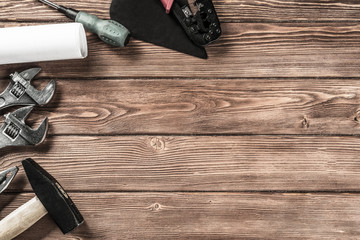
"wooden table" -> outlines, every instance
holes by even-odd
[[[86,222],[71,234],[64,236],[48,216],[43,219],[16,239],[269,239],[360,239],[360,233],[360,78],[360,1],[272,0],[214,0],[222,22],[223,36],[218,42],[208,47],[209,59],[205,61],[133,39],[127,48],[117,49],[106,45],[89,33],[89,57],[84,60],[64,61],[0,66],[0,89],[4,89],[9,82],[8,73],[39,65],[43,70],[36,84],[41,87],[50,79],[55,79],[57,84],[56,96],[50,104],[35,111],[30,120],[35,125],[40,119],[39,114],[50,118],[49,136],[43,144],[35,148],[7,149],[0,153],[0,170],[19,164],[23,158],[32,157],[59,180],[82,212]],[[0,27],[66,22],[66,18],[34,0],[2,0],[0,4]],[[6,193],[0,196],[0,219],[34,196],[22,170]],[[61,4],[88,11],[107,19],[110,0],[58,1]]]

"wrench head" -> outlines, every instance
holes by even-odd
[[[55,90],[55,81],[53,80],[52,79],[44,89],[40,91],[36,89],[30,85],[26,91],[27,94],[40,106],[46,105],[52,98],[54,94]]]
[[[19,92],[21,93],[23,92],[27,94],[30,99],[29,101],[25,96],[24,100],[29,102],[30,103],[25,105],[32,105],[36,104],[41,106],[46,104],[50,101],[54,94],[55,90],[55,81],[53,80],[42,90],[39,91],[30,84],[31,80],[41,71],[41,68],[32,68],[24,71],[20,73],[20,74],[16,72],[10,76],[15,84],[15,86],[19,88]],[[31,100],[35,101],[33,102],[35,103],[31,104]],[[21,96],[17,98],[19,98],[23,96],[22,94]]]
[[[37,145],[41,143],[45,140],[48,129],[48,119],[49,118],[45,117],[42,122],[36,130],[32,130],[27,136],[26,138],[28,142],[32,145]]]
[[[33,109],[33,106],[29,106],[27,107],[23,107],[18,109],[13,112],[9,113],[6,115],[4,116],[12,116],[16,118],[16,119],[20,121],[24,124],[25,124],[25,121],[28,116]]]
[[[5,91],[0,94],[0,109],[8,107],[17,105],[21,105],[32,106],[37,105],[41,106],[47,104],[52,98],[54,94],[55,90],[55,80],[50,81],[46,87],[42,90],[38,90],[30,84],[31,80],[41,71],[41,68],[32,68],[19,73],[16,72],[10,75],[12,80],[8,86]]]
[[[37,129],[33,129],[26,125],[25,121],[30,112],[31,112],[34,107],[30,106],[28,107],[24,107],[17,110],[11,113],[6,114],[5,117],[6,117],[5,122],[6,126],[4,128],[3,132],[6,136],[12,140],[13,145],[28,145],[37,145],[44,141],[48,128],[48,119],[46,116]]]
[[[24,71],[19,74],[22,78],[29,82],[41,71],[41,68],[30,68],[32,69],[28,69]]]

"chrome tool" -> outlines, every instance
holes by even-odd
[[[16,175],[19,169],[17,168],[19,167],[13,167],[9,169],[4,171],[0,172],[0,193],[2,193],[9,185]]]
[[[27,125],[26,126],[25,120],[29,113],[32,111],[33,107],[29,106],[30,107],[24,107],[17,110],[11,113],[5,114],[5,121],[0,128],[0,149],[10,146],[24,146],[29,145],[33,146],[41,143],[45,139],[48,127],[48,120],[45,116],[45,118],[40,125],[35,131]]]
[[[0,110],[9,107],[19,105],[33,106],[38,105],[42,106],[46,104],[50,101],[54,94],[55,90],[55,81],[51,80],[49,84],[41,91],[38,90],[31,85],[31,81],[41,70],[41,68],[31,68],[20,73],[16,72],[10,75],[11,81],[5,91],[0,94]]]

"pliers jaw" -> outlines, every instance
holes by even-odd
[[[9,185],[16,175],[19,169],[16,166],[2,172],[0,172],[0,193],[2,193]]]

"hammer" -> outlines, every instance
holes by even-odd
[[[68,195],[57,181],[47,172],[33,160],[31,158],[21,161],[30,183],[36,195],[36,196],[20,207],[11,213],[0,222],[0,240],[9,240],[14,238],[30,227],[48,213],[59,227],[64,234],[68,233],[80,225],[84,221],[82,216]]]

